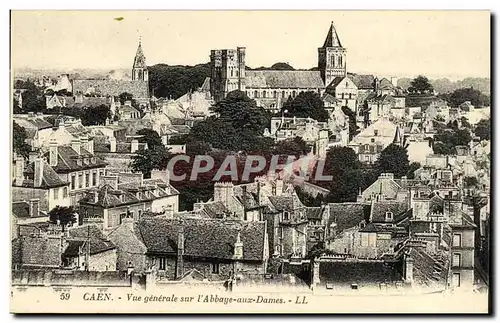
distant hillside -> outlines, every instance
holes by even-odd
[[[281,62],[279,62],[274,64],[270,67],[263,67],[263,66],[253,69],[254,70],[294,70],[296,69],[287,63]]]
[[[60,69],[42,69],[24,68],[19,69],[13,69],[14,78],[27,79],[38,79],[44,76],[53,79],[57,79],[59,75],[64,74],[69,74],[71,79],[103,79],[107,78],[114,79],[131,79],[131,69],[117,69],[113,70],[97,69],[72,69],[68,70]]]
[[[453,82],[446,78],[441,78],[439,79],[430,79],[431,83],[436,91],[440,93],[449,93],[457,90],[455,89],[472,87],[477,90],[489,95],[490,93],[490,84],[491,82],[489,78],[465,78],[465,79]],[[398,80],[398,85],[405,89],[409,87],[412,80],[411,78],[402,78]]]

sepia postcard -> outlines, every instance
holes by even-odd
[[[11,105],[10,312],[15,313],[293,313],[490,313],[490,216],[491,148],[490,11],[24,11],[12,10],[11,15]]]

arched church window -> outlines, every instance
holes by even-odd
[[[233,69],[230,69],[230,76],[233,77]]]
[[[340,54],[339,59],[339,67],[342,67],[343,65],[342,61],[342,57]]]
[[[276,98],[277,98],[277,91],[273,91],[273,97]]]
[[[296,95],[296,91],[294,91],[296,90],[292,91],[292,97],[295,97]]]
[[[286,95],[285,91],[282,91],[282,98],[285,98],[286,96]]]
[[[265,90],[263,92],[263,98],[266,98],[267,94]]]
[[[259,94],[257,90],[254,91],[254,96],[255,98],[259,98]]]

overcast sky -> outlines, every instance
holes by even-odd
[[[276,62],[287,62],[296,68],[310,68],[317,65],[317,48],[322,45],[332,20],[335,25],[342,45],[347,48],[347,67],[349,72],[401,76],[412,76],[423,74],[433,78],[440,77],[456,78],[490,76],[490,14],[486,11],[258,11],[118,11],[13,11],[11,16],[12,48],[12,67],[55,68],[62,69],[85,68],[110,69],[131,67],[140,35],[148,65],[160,63],[190,65],[208,62],[210,49],[245,46],[247,50],[247,65],[251,67],[269,66]]]

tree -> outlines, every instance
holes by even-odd
[[[120,94],[119,97],[120,104],[122,105],[127,101],[131,101],[133,100],[133,96],[132,94],[127,92],[124,92]]]
[[[80,118],[82,122],[82,125],[86,126],[97,125],[103,125],[106,123],[106,119],[111,118],[110,108],[106,105],[103,104],[98,106],[92,106],[83,108],[80,114]]]
[[[472,139],[472,137],[469,129],[465,128],[460,128],[455,124],[450,122],[446,128],[438,130],[438,131],[434,138],[435,142],[433,146],[434,153],[439,154],[447,155],[451,155],[455,154],[455,147],[460,145],[461,146],[467,146]]]
[[[475,187],[479,183],[476,177],[468,177],[470,176],[466,177],[465,176],[464,181],[465,187]]]
[[[356,201],[357,196],[362,178],[360,173],[362,172],[360,163],[356,154],[351,148],[336,146],[328,150],[323,175],[332,175],[333,181],[323,182],[316,183],[330,190],[330,192],[326,198],[328,202],[338,203],[339,202],[352,202]]]
[[[324,103],[318,93],[310,91],[306,92],[301,92],[294,98],[289,97],[287,101],[283,105],[280,115],[287,109],[287,116],[293,116],[298,117],[305,118],[309,117],[315,120],[323,122],[328,120],[329,117],[327,112],[324,107]]]
[[[28,158],[31,148],[26,142],[27,137],[25,129],[14,121],[13,122],[13,150],[18,154],[24,157],[24,158]]]
[[[31,112],[40,112],[46,109],[46,101],[45,96],[42,90],[36,86],[33,82],[29,80],[16,82],[16,88],[23,89],[22,98],[22,109],[24,113]]]
[[[308,153],[309,148],[304,140],[300,137],[295,137],[284,140],[278,142],[274,151],[275,154],[279,155],[294,156],[297,158]]]
[[[356,119],[356,115],[354,111],[353,111],[348,107],[343,105],[342,110],[346,116],[347,115],[349,119],[349,140],[350,140],[359,132],[359,128],[357,125]]]
[[[317,207],[321,206],[325,199],[325,197],[321,194],[319,194],[315,197],[314,197],[301,189],[300,187],[296,187],[295,190],[299,199],[305,206],[312,207]]]
[[[461,88],[456,90],[451,93],[449,97],[449,101],[451,106],[456,108],[461,104],[467,101],[470,101],[472,105],[480,107],[485,106],[490,106],[490,97],[484,94],[479,91],[470,87],[468,88]]]
[[[382,151],[377,161],[377,166],[379,173],[394,173],[395,178],[399,178],[403,176],[406,176],[409,170],[409,165],[408,154],[406,148],[393,144],[391,144]]]
[[[140,172],[144,174],[144,177],[149,178],[153,169],[158,169],[162,170],[166,169],[168,162],[172,156],[170,152],[166,147],[162,145],[163,146],[153,146],[153,148],[143,149],[138,150],[132,158],[132,163],[131,168],[136,172]]]
[[[407,178],[410,179],[414,179],[415,177],[415,171],[421,168],[421,164],[417,162],[412,162],[409,166],[409,168],[407,174]]]
[[[77,220],[76,215],[76,213],[73,207],[57,206],[50,211],[49,212],[49,222],[56,224],[58,224],[62,227],[62,231],[64,232],[66,226],[74,224]]]
[[[429,81],[427,77],[420,75],[419,76],[415,78],[411,81],[411,85],[408,89],[409,93],[422,94],[432,94],[433,92],[433,87]]]
[[[171,66],[164,64],[159,64],[148,67],[150,92],[156,97],[160,97],[177,99],[191,90],[195,90],[202,86],[206,78],[211,76],[209,63],[195,65],[193,66]]]
[[[269,151],[274,143],[272,139],[263,136],[264,131],[270,124],[270,114],[262,108],[257,106],[254,100],[248,98],[244,92],[238,91],[229,92],[226,98],[215,105],[211,109],[214,114],[206,119],[195,124],[192,128],[187,138],[186,142],[188,145],[192,142],[204,142],[209,144],[216,149],[222,149],[228,151],[243,151],[248,152]]]
[[[475,128],[474,134],[477,136],[482,140],[490,140],[491,136],[491,120],[489,119],[483,119],[478,122],[478,123]]]
[[[162,142],[162,140],[158,133],[154,130],[148,128],[144,128],[137,131],[137,135],[143,136],[139,139],[140,142],[148,144],[147,145],[149,150],[159,146],[164,146]]]

